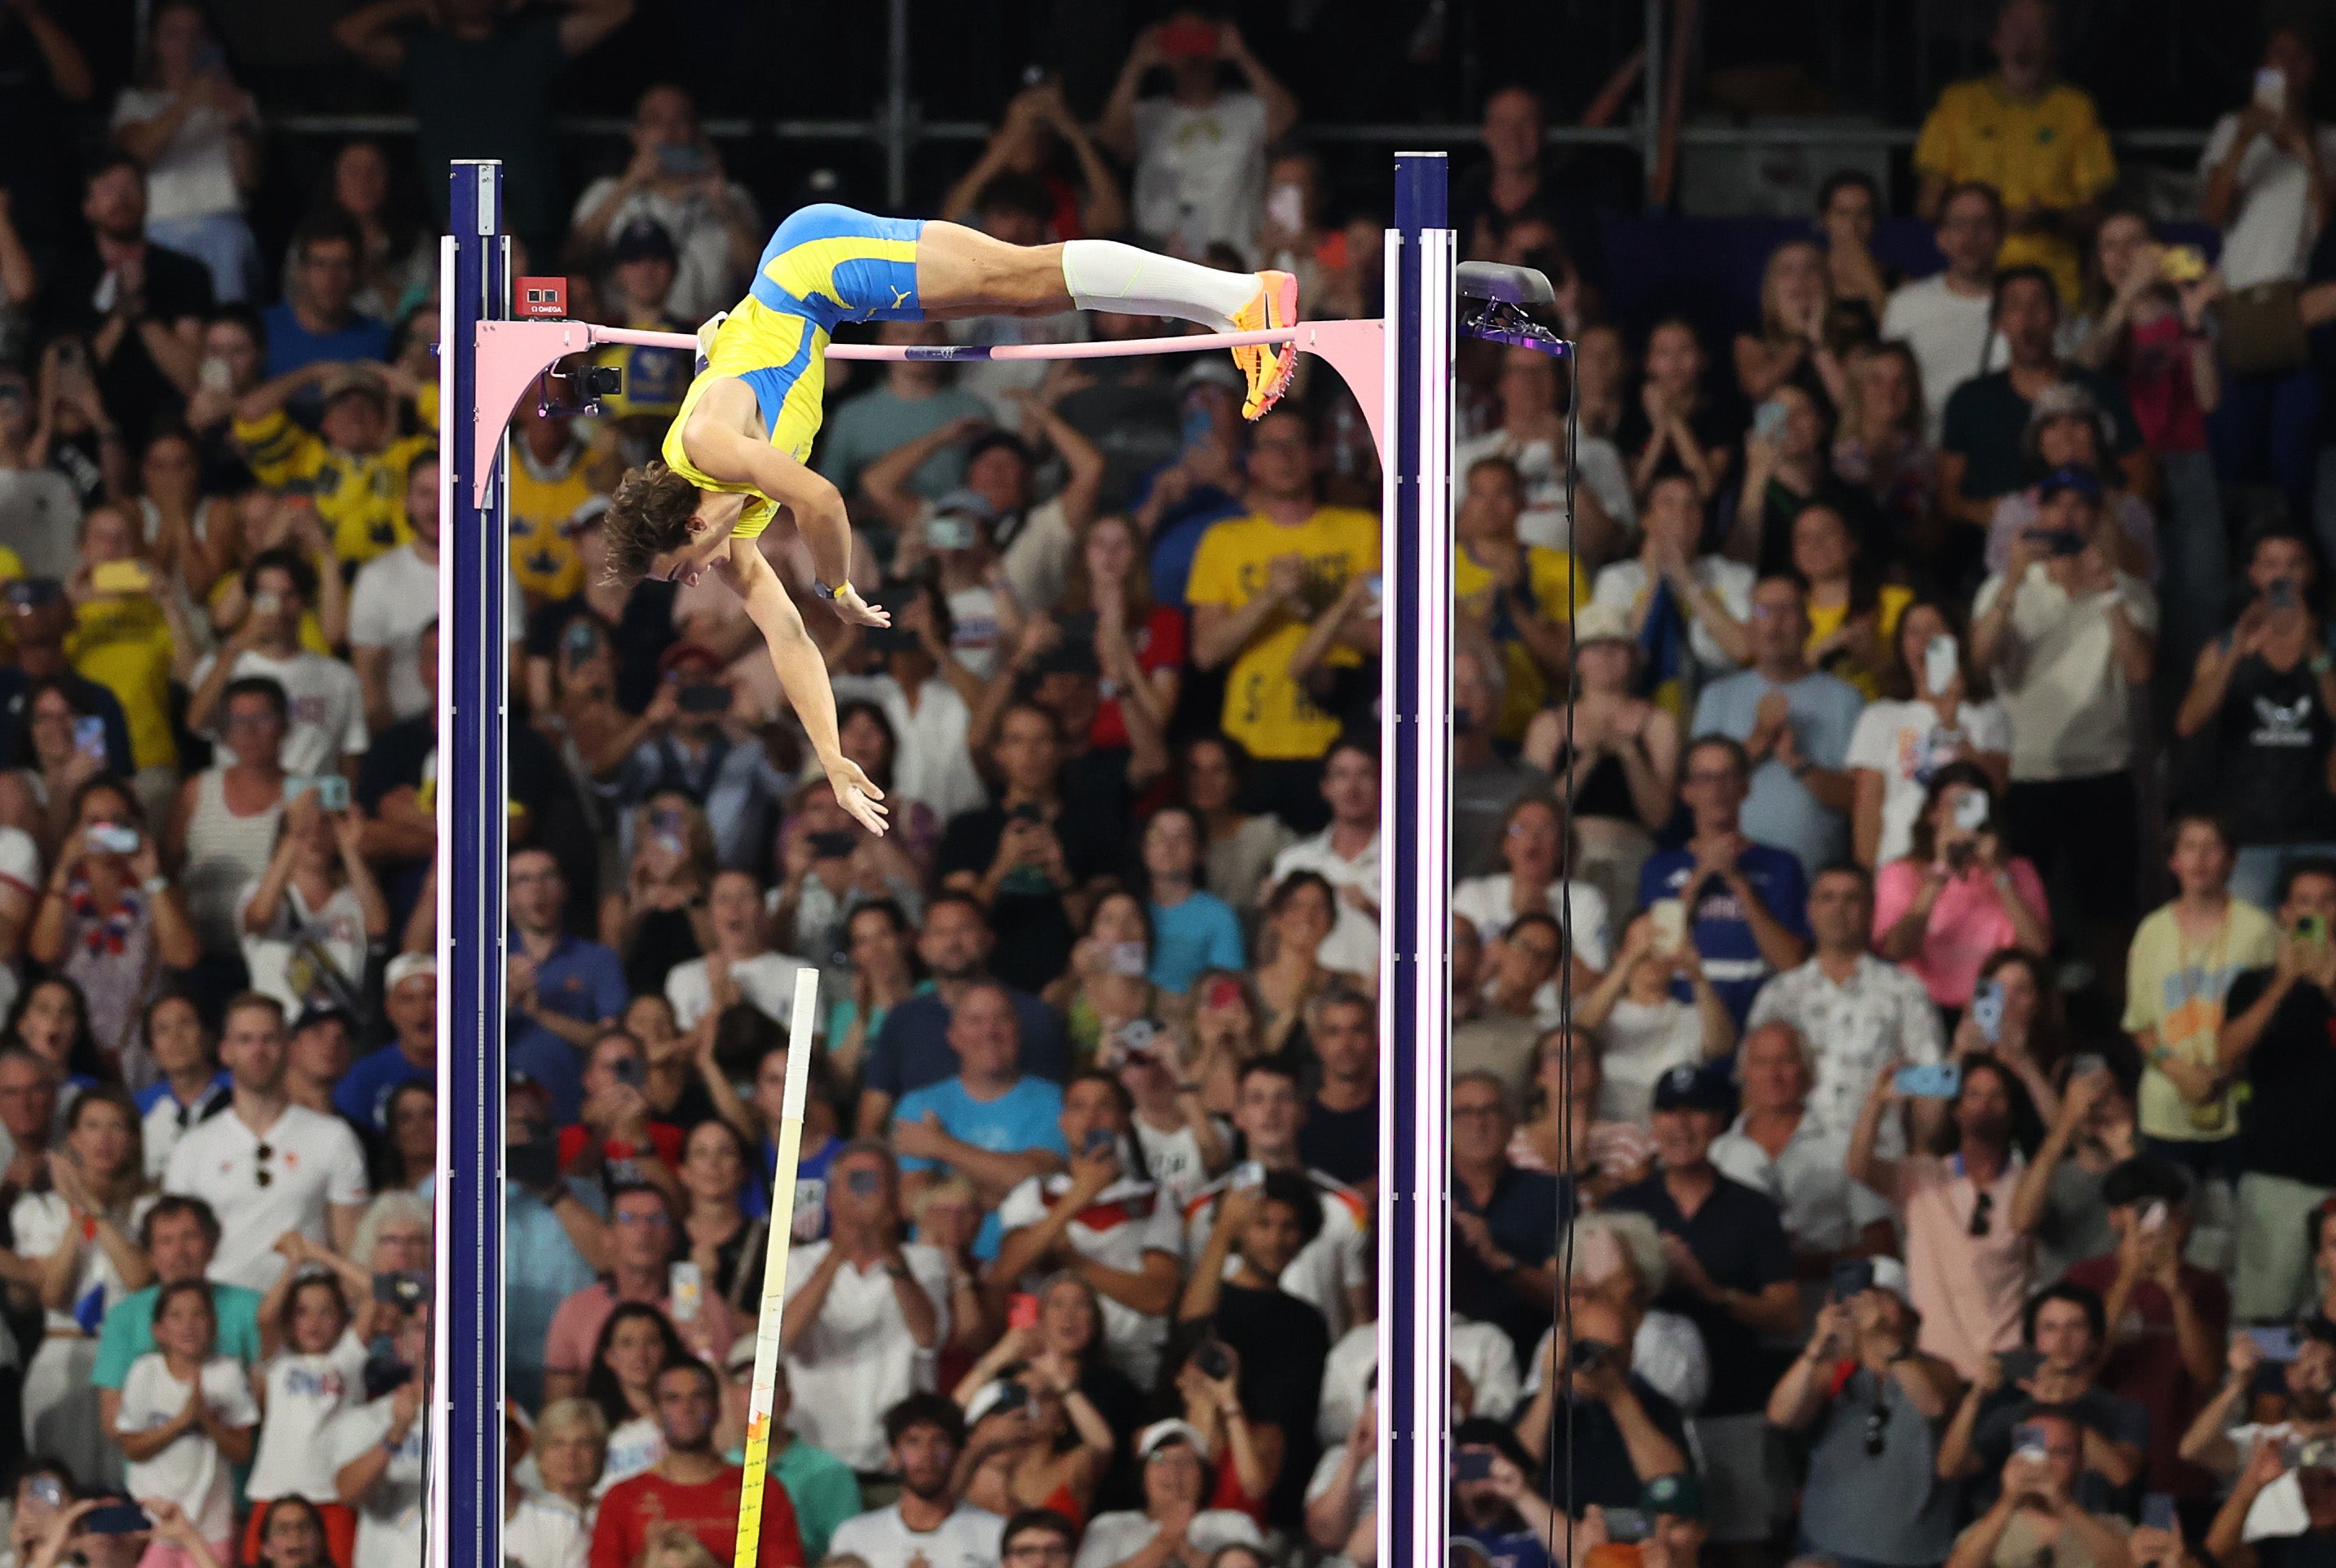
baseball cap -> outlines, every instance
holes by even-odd
[[[644,259],[676,260],[676,253],[673,239],[665,227],[652,219],[636,218],[626,225],[610,244],[608,257],[609,264],[619,266]]]
[[[1572,634],[1574,645],[1579,648],[1598,641],[1621,641],[1635,644],[1636,639],[1622,611],[1611,604],[1593,602],[1581,606],[1574,614]]]
[[[419,976],[436,977],[435,955],[429,953],[409,952],[400,954],[389,961],[384,972],[384,994],[393,992],[405,980]]]
[[[320,1024],[337,1019],[354,1030],[357,1021],[348,1009],[334,1002],[309,1002],[301,1009],[293,1025],[293,1032],[297,1034]],[[406,958],[423,959],[434,972],[434,961],[426,955],[403,955],[390,966],[392,970]],[[404,975],[410,975],[414,970],[408,969]],[[394,989],[394,979],[386,983]]]
[[[2104,492],[2099,478],[2090,471],[2075,465],[2064,465],[2049,472],[2038,482],[2039,500],[2049,498],[2063,491],[2074,491],[2098,502]]]
[[[1873,1288],[1883,1290],[1895,1296],[1904,1304],[1912,1306],[1910,1280],[1905,1264],[1897,1258],[1877,1254],[1871,1259],[1873,1269]]]
[[[976,1426],[1011,1397],[1009,1389],[1019,1389],[1021,1386],[1010,1378],[999,1377],[984,1385],[977,1393],[966,1410],[966,1422],[968,1429]]]
[[[1195,1427],[1181,1419],[1166,1419],[1151,1424],[1143,1429],[1137,1438],[1136,1452],[1139,1458],[1146,1458],[1171,1443],[1183,1442],[1192,1448],[1195,1454],[1205,1458],[1207,1454],[1206,1440]]]
[[[988,499],[979,492],[966,487],[960,487],[944,493],[932,503],[933,515],[956,515],[972,518],[985,524],[994,524],[998,520],[998,511]]]
[[[1729,1111],[1729,1097],[1724,1084],[1693,1066],[1682,1064],[1669,1070],[1659,1079],[1653,1090],[1652,1109],[1658,1112],[1683,1109],[1703,1110],[1724,1115]]]
[[[1641,1511],[1651,1515],[1658,1514],[1698,1520],[1705,1516],[1705,1497],[1699,1480],[1691,1473],[1675,1473],[1655,1476],[1646,1483],[1640,1499]]]

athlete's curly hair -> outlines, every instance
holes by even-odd
[[[689,540],[689,524],[698,505],[699,492],[696,485],[661,462],[653,460],[643,467],[627,471],[616,488],[602,520],[607,579],[612,582],[630,582],[645,578],[657,554],[680,549]]]

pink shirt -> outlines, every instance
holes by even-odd
[[[2020,1347],[2020,1320],[2033,1274],[2032,1243],[2010,1226],[2010,1208],[2024,1163],[2015,1151],[2003,1173],[1983,1190],[1965,1175],[1961,1157],[1911,1156],[1897,1162],[1897,1190],[1888,1195],[1905,1215],[1905,1259],[1913,1303],[1922,1316],[1919,1349],[1946,1359],[1967,1379],[1977,1378],[1987,1356]],[[1988,1199],[1985,1237],[1970,1234],[1983,1192]]]
[[[601,1330],[620,1303],[605,1280],[567,1296],[556,1310],[545,1339],[544,1367],[547,1372],[585,1377],[590,1368],[592,1354]],[[710,1290],[703,1291],[697,1317],[689,1323],[674,1323],[684,1342],[701,1354],[725,1355],[745,1330],[725,1300]],[[670,1299],[651,1303],[672,1318]]]
[[[1918,954],[1901,965],[1922,980],[1934,1003],[1959,1009],[1969,1004],[1981,965],[1996,951],[2017,945],[2015,930],[1996,887],[1983,871],[1975,867],[1950,880],[1932,907]],[[1914,903],[1924,869],[1910,856],[1884,863],[1876,876],[1874,930],[1876,944]],[[2030,862],[2016,856],[2006,866],[2016,895],[2032,911],[2049,940],[2049,901],[2041,879]]]

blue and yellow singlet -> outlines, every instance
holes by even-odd
[[[681,433],[704,392],[720,377],[741,378],[754,390],[771,444],[805,462],[822,422],[825,349],[839,321],[922,320],[916,286],[916,245],[924,221],[878,217],[832,203],[797,209],[778,226],[760,258],[754,284],[715,334],[706,368],[694,378],[661,446],[666,464],[703,490],[760,496],[750,484],[715,482],[688,462]],[[772,519],[777,504],[761,497],[744,509],[732,537],[758,538]]]

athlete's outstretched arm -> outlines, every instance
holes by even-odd
[[[691,463],[720,482],[749,484],[761,494],[788,508],[812,554],[818,580],[833,586],[848,583],[852,533],[843,498],[832,482],[786,453],[727,425],[715,409],[702,406],[686,426],[683,436]],[[841,618],[868,625],[889,625],[889,615],[867,606],[855,588],[844,588],[832,602]]]
[[[749,616],[764,638],[775,672],[841,804],[873,833],[884,833],[886,808],[879,803],[882,795],[856,764],[841,753],[835,700],[822,652],[809,635],[794,606],[754,540],[732,540],[727,555],[715,558],[716,571],[743,599]]]

